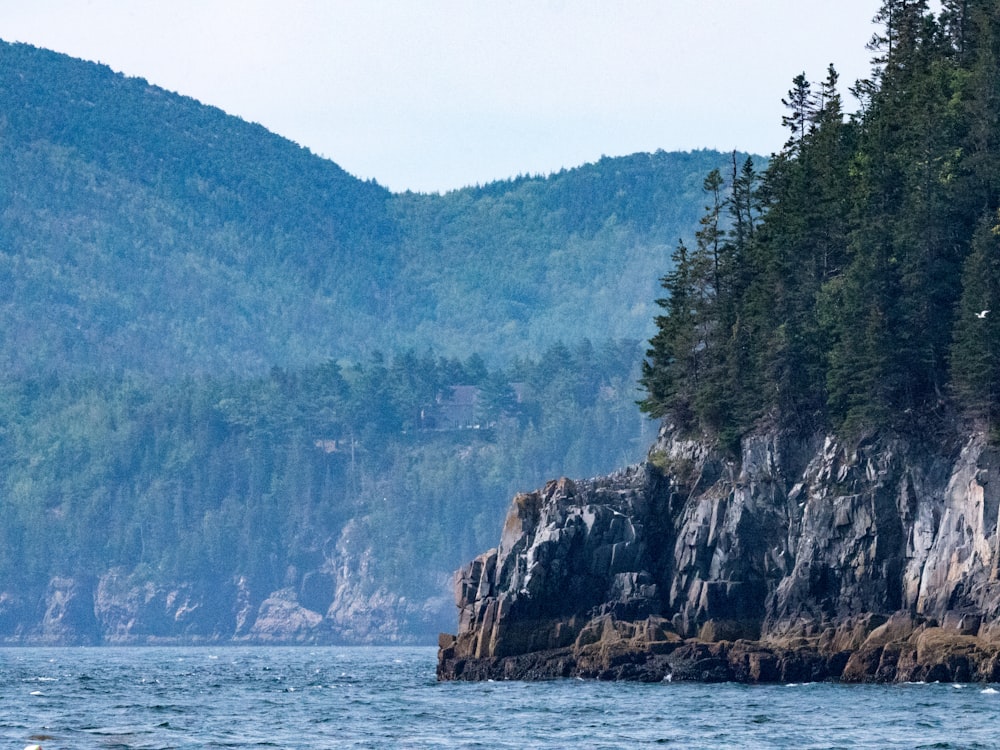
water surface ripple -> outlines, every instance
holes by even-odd
[[[965,749],[998,747],[996,716],[1000,713],[1000,689],[984,685],[914,684],[888,686],[817,684],[771,686],[609,683],[572,680],[538,683],[436,683],[434,648],[229,648],[0,649],[0,748],[19,748],[39,741],[46,750],[209,748],[275,748],[303,750],[326,748],[660,748],[908,748]]]

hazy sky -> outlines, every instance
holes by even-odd
[[[258,123],[329,158],[359,178],[372,178],[394,190],[441,191],[521,174],[544,174],[598,159],[640,151],[712,148],[771,153],[784,143],[781,100],[798,72],[820,81],[833,61],[846,84],[869,74],[867,43],[877,0],[152,0],[0,0],[0,36],[96,61]]]

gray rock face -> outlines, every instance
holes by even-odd
[[[498,547],[480,556],[456,575],[459,635],[440,638],[439,677],[448,678],[573,675],[765,680],[789,678],[916,679],[943,660],[947,674],[991,675],[1000,633],[995,624],[1000,607],[998,510],[1000,506],[1000,454],[977,433],[938,441],[870,439],[849,447],[830,437],[801,438],[778,432],[745,439],[739,460],[727,460],[700,442],[680,440],[666,428],[644,464],[608,477],[582,482],[562,480],[514,499]],[[875,631],[891,620],[895,626],[869,642]]]
[[[89,582],[66,577],[57,577],[50,581],[45,601],[46,605],[40,628],[39,641],[48,644],[90,645],[98,641],[99,635],[96,621],[94,616]]]
[[[416,601],[373,584],[373,554],[366,536],[356,530],[357,520],[350,520],[326,554],[317,553],[304,569],[288,568],[282,586],[274,590],[256,587],[242,575],[228,581],[176,581],[159,584],[124,568],[113,568],[96,577],[56,577],[36,595],[0,590],[0,644],[100,645],[230,643],[275,644],[335,644],[368,645],[428,642],[446,620],[451,609],[446,580],[441,581],[442,597]]]

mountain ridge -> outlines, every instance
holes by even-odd
[[[64,367],[135,370],[150,373],[264,372],[271,366],[301,366],[333,359],[362,360],[374,352],[432,348],[447,356],[477,351],[497,364],[522,351],[540,351],[561,339],[645,338],[650,326],[657,279],[670,259],[666,246],[694,226],[702,174],[731,158],[718,152],[660,153],[608,159],[544,177],[521,178],[435,195],[390,192],[373,181],[363,182],[298,145],[221,111],[94,64],[33,47],[3,43],[0,47],[0,202],[0,360],[12,373]],[[623,312],[618,297],[634,300]]]

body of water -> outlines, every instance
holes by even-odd
[[[607,683],[572,680],[541,683],[437,683],[434,674],[436,651],[429,648],[299,648],[202,648],[0,649],[0,748],[20,749],[37,741],[45,750],[207,748],[642,748],[994,748],[1000,746],[1000,687],[981,685],[919,684],[876,686],[813,684],[772,686]]]

